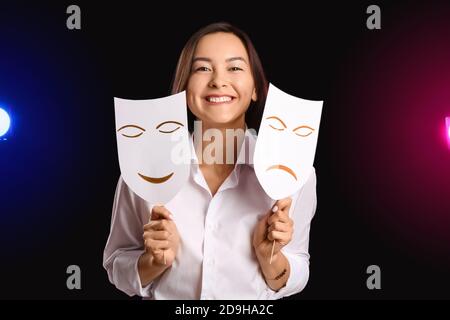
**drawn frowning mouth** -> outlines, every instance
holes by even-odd
[[[277,165],[273,165],[266,169],[266,171],[268,171],[274,169],[278,169],[286,171],[288,173],[293,176],[296,181],[297,179],[297,177],[294,171],[290,168],[286,166],[279,164]]]
[[[174,174],[172,171],[172,173],[166,176],[158,178],[153,177],[149,177],[138,173],[139,176],[146,181],[154,184],[158,184],[163,183],[170,179],[173,175]]]

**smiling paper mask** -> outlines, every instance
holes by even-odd
[[[115,107],[117,140],[119,163],[122,176],[125,182],[133,192],[151,204],[165,204],[172,199],[181,188],[188,178],[189,174],[190,157],[189,134],[187,127],[187,115],[185,91],[165,98],[142,100],[130,100],[114,98]]]
[[[311,101],[295,97],[287,94],[270,84],[268,94],[255,148],[254,159],[255,172],[260,183],[264,190],[272,199],[277,200],[291,196],[303,186],[309,175],[313,165],[318,136],[323,101]]]

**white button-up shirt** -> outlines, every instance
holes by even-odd
[[[306,286],[309,276],[309,256],[308,249],[310,224],[316,209],[316,177],[314,167],[305,185],[292,198],[290,216],[294,221],[294,231],[292,241],[281,249],[290,263],[290,274],[286,286],[276,293],[266,284],[252,245],[253,232],[259,220],[268,213],[275,201],[268,197],[258,182],[253,166],[253,155],[256,138],[250,131],[246,130],[244,143],[234,169],[220,187],[216,194],[212,195],[199,167],[191,136],[191,148],[192,152],[191,173],[187,182],[172,200],[165,205],[172,215],[180,235],[180,246],[173,264],[151,283],[142,288],[137,268],[138,259],[144,251],[143,236],[143,226],[148,223],[151,211],[151,205],[131,191],[120,177],[118,182],[113,207],[110,234],[104,252],[103,264],[108,273],[109,279],[117,288],[129,295],[139,295],[148,299],[277,299],[298,293]]]

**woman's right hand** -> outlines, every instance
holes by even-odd
[[[153,206],[151,214],[151,220],[148,224],[144,225],[144,231],[143,236],[146,253],[152,260],[152,264],[168,267],[171,266],[175,258],[179,247],[180,237],[176,225],[172,218],[172,214],[163,206]]]

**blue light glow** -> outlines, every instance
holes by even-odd
[[[0,138],[5,135],[8,131],[10,127],[11,121],[10,117],[6,111],[4,109],[0,108]]]

